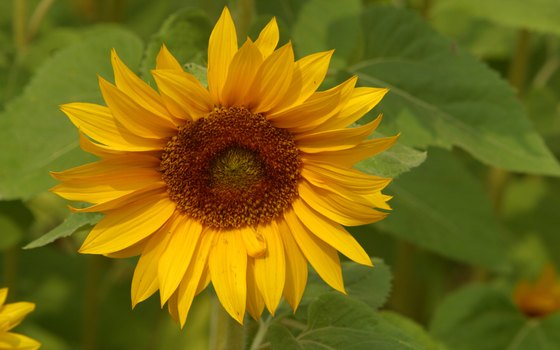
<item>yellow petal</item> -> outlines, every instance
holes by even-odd
[[[267,112],[281,103],[289,88],[294,71],[294,55],[291,43],[288,43],[273,53],[263,62],[258,71],[251,87],[247,101],[247,105],[250,106],[253,113],[262,113]]]
[[[259,290],[255,281],[254,263],[254,259],[249,258],[247,268],[247,309],[250,315],[256,320],[260,318],[265,306],[263,298]]]
[[[210,230],[203,231],[195,249],[189,265],[179,286],[178,293],[178,307],[180,324],[182,328],[186,321],[194,296],[204,289],[208,283],[209,279],[208,266],[208,259],[210,250],[215,237],[215,232]]]
[[[391,210],[391,207],[386,203],[390,198],[382,194],[379,190],[375,190],[370,187],[358,188],[358,189],[346,187],[334,181],[323,181],[304,168],[302,171],[302,177],[314,186],[318,187],[331,193],[343,197],[352,202],[356,202],[369,207],[381,208],[382,209]]]
[[[242,238],[238,235],[236,231],[221,231],[216,233],[213,247],[209,257],[209,264],[212,281],[217,295],[221,303],[227,312],[242,325],[246,305],[247,285],[246,281],[247,265],[247,253]]]
[[[321,52],[309,55],[302,58],[296,62],[292,80],[286,94],[283,99],[282,103],[272,109],[270,113],[276,113],[293,106],[298,105],[307,100],[318,88],[325,78],[332,55],[334,51]]]
[[[300,200],[296,200],[293,204],[294,211],[298,218],[307,228],[311,232],[319,238],[352,260],[363,265],[372,266],[370,257],[368,255],[356,240],[343,227],[315,212]]]
[[[168,311],[171,316],[175,322],[179,322],[178,300],[178,291],[176,290],[168,300]]]
[[[164,69],[169,70],[184,71],[181,65],[170,52],[164,44],[163,44],[157,56],[156,61],[156,69],[160,70]]]
[[[176,126],[168,120],[150,112],[141,106],[130,97],[113,85],[99,76],[99,84],[103,97],[115,119],[128,130],[135,134],[145,138],[162,139],[174,135],[177,130]]]
[[[279,32],[277,23],[275,17],[273,17],[270,22],[266,25],[260,33],[255,43],[264,58],[266,58],[273,52],[277,45],[279,40]]]
[[[40,348],[41,344],[33,339],[26,336],[15,333],[0,332],[0,349],[21,350],[35,350]]]
[[[129,205],[131,203],[135,202],[150,201],[153,197],[158,197],[165,193],[166,195],[166,184],[162,181],[153,183],[130,193],[122,195],[116,198],[103,202],[98,203],[84,208],[76,208],[69,205],[69,209],[74,212],[108,212],[114,210],[118,210]]]
[[[355,76],[345,82],[331,89],[317,93],[312,96],[305,102],[294,107],[278,113],[267,114],[267,119],[272,122],[274,126],[281,128],[286,128],[295,133],[307,132],[313,129],[332,116],[337,113],[348,98],[357,80]]]
[[[142,151],[157,150],[162,149],[167,140],[150,138],[144,138],[133,133],[127,129],[115,119],[107,107],[94,104],[84,103],[71,103],[60,106],[60,110],[68,116],[71,121],[79,130],[95,140],[116,150],[131,151]]]
[[[259,227],[267,243],[267,249],[265,255],[254,259],[254,273],[255,281],[260,292],[269,311],[273,316],[280,300],[284,288],[286,267],[284,252],[284,248],[277,224],[274,221],[265,226]]]
[[[353,202],[345,198],[325,191],[325,190],[312,186],[306,181],[301,181],[298,189],[301,197],[309,206],[322,215],[336,222],[346,226],[356,226],[363,225],[379,221],[385,218],[387,214],[383,212],[378,211],[358,202]]]
[[[378,125],[380,117],[365,125],[358,127],[315,132],[315,130],[309,133],[295,135],[298,147],[302,151],[308,153],[315,153],[323,151],[334,151],[346,149],[354,147],[360,143],[369,136]]]
[[[208,50],[208,69],[207,73],[209,90],[215,102],[222,103],[222,92],[228,73],[229,66],[238,48],[237,43],[237,36],[234,24],[228,9],[225,7],[210,36]]]
[[[170,124],[174,124],[173,120],[169,115],[167,110],[163,104],[161,98],[154,89],[133,73],[120,59],[114,49],[111,50],[112,65],[114,72],[116,86],[119,89],[132,99],[143,108],[163,119],[166,119]]]
[[[263,235],[260,230],[252,227],[247,227],[239,229],[239,233],[241,236],[245,245],[248,255],[252,257],[259,257],[265,254],[267,246],[265,239]]]
[[[209,93],[195,77],[188,73],[180,71],[166,70],[153,70],[152,73],[165,102],[170,111],[177,117],[187,120],[196,120],[212,111],[213,102]]]
[[[161,180],[161,174],[154,169],[138,168],[130,168],[127,170],[113,171],[113,176],[107,175],[104,177],[83,177],[66,181],[52,188],[51,191],[68,200],[95,203],[100,203],[107,202],[142,189]]]
[[[1,288],[0,291],[0,308],[5,303],[8,293],[8,288]]]
[[[163,306],[170,296],[175,292],[184,276],[189,265],[202,231],[202,225],[198,222],[186,216],[180,216],[173,227],[170,233],[171,237],[167,248],[162,254],[159,263],[158,274],[160,289],[161,305]]]
[[[27,302],[19,302],[15,303],[11,303],[3,305],[0,314],[0,330],[8,331],[20,324],[27,315],[32,312],[35,308],[35,304]]]
[[[281,235],[286,255],[286,278],[283,296],[295,312],[303,295],[307,283],[308,271],[307,262],[296,242],[288,225],[285,220],[282,220],[279,225],[279,231]]]
[[[105,256],[113,258],[128,258],[140,255],[144,250],[150,238],[151,237],[146,237],[146,238],[122,250],[111,253],[105,254]]]
[[[330,130],[343,128],[357,121],[379,103],[389,90],[384,88],[378,88],[360,87],[354,89],[350,98],[346,105],[339,111],[339,113],[318,127],[317,130]]]
[[[170,237],[169,230],[173,222],[173,217],[154,234],[150,237],[137,263],[132,280],[131,291],[131,299],[133,308],[140,302],[148,298],[157,291],[159,286],[158,273],[158,264],[162,253],[167,248]]]
[[[222,103],[227,106],[239,106],[246,105],[246,97],[248,94],[252,83],[259,68],[263,61],[262,55],[257,47],[248,39],[245,43],[236,53],[232,59],[229,67],[227,79],[222,90]]]
[[[91,179],[107,178],[108,179],[114,174],[130,168],[134,168],[151,169],[159,167],[160,160],[150,155],[136,154],[128,155],[130,156],[103,160],[79,166],[60,172],[51,172],[51,175],[56,179],[60,181],[69,181],[82,178]]]
[[[302,159],[318,162],[327,162],[349,167],[360,161],[373,156],[391,147],[397,140],[400,134],[391,137],[379,138],[365,141],[352,148],[338,151],[326,151],[315,153],[306,153],[302,154]]]
[[[293,210],[285,212],[285,219],[292,233],[292,235],[304,255],[322,279],[333,288],[343,293],[345,293],[339,257],[336,250],[322,240],[318,238],[303,225]]]
[[[154,195],[143,200],[130,203],[126,206],[110,212],[94,227],[87,237],[80,250],[81,253],[92,254],[105,254],[115,252],[126,248],[154,233],[169,219],[175,210],[176,204],[169,200],[167,193],[158,195]]]
[[[352,168],[344,168],[333,164],[322,162],[311,161],[304,159],[304,165],[302,169],[302,176],[310,181],[314,180],[326,183],[335,183],[350,189],[360,194],[368,194],[372,192],[380,191],[386,187],[391,181],[391,179],[378,177],[373,175],[366,174]]]

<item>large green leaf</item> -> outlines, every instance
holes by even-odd
[[[278,325],[267,335],[273,349],[339,349],[366,350],[374,349],[379,350],[424,349],[421,343],[414,338],[414,334],[409,334],[395,326],[361,301],[335,293],[328,293],[321,296],[310,305],[308,312],[306,325],[301,325],[303,329],[296,335],[292,334],[285,326]],[[284,325],[291,325],[288,321]]]
[[[99,213],[72,213],[58,226],[44,235],[33,241],[25,246],[24,249],[29,249],[41,247],[51,243],[58,239],[70,236],[79,229],[85,226],[90,226],[94,225],[102,218],[103,214]]]
[[[141,54],[142,44],[134,34],[117,27],[107,26],[94,29],[84,34],[81,41],[60,51],[42,65],[22,95],[7,106],[5,111],[0,114],[0,148],[10,151],[0,152],[0,199],[28,198],[49,188],[55,183],[48,175],[48,171],[65,169],[91,159],[79,150],[77,131],[58,109],[59,104],[74,102],[100,102],[100,95],[97,84],[96,73],[111,79],[110,48],[115,48],[123,60],[134,69],[137,65]]]
[[[560,175],[560,165],[545,145],[542,139],[533,129],[509,85],[494,72],[432,29],[416,15],[396,8],[374,6],[366,10],[361,17],[365,39],[362,56],[358,59],[352,58],[347,72],[359,75],[361,84],[391,88],[379,107],[386,116],[384,123],[386,127],[391,124],[393,130],[403,131],[402,142],[418,146],[439,145],[448,147],[459,146],[484,163],[515,171],[531,173]],[[419,134],[418,128],[426,137],[420,145],[408,136]],[[407,110],[415,120],[414,124],[401,118],[402,110]]]
[[[20,242],[20,241],[28,232],[33,221],[33,216],[29,209],[19,201],[0,201],[0,251],[13,247]]]
[[[430,327],[432,334],[446,343],[450,349],[464,350],[476,349],[481,350],[552,350],[560,348],[560,314],[554,314],[544,319],[528,318],[519,312],[512,302],[511,296],[493,287],[482,285],[476,285],[464,288],[447,298],[437,310]]]
[[[391,289],[392,276],[389,267],[380,259],[373,258],[374,267],[363,266],[352,262],[342,262],[342,268],[345,287],[348,295],[355,299],[360,300],[367,304],[373,309],[377,309],[384,305],[389,296]],[[333,289],[326,285],[316,273],[311,272],[306,290],[300,305],[305,305],[315,300],[320,296],[332,290]]]
[[[432,15],[437,16],[450,10],[458,11],[489,20],[503,25],[521,29],[527,29],[547,33],[551,33],[560,35],[560,2],[556,0],[487,0],[483,1],[461,0],[441,0],[437,1],[432,11]]]
[[[390,202],[394,210],[386,219],[374,225],[398,237],[448,257],[473,264],[494,268],[501,268],[506,261],[505,240],[502,236],[503,229],[494,216],[492,207],[480,184],[470,175],[465,167],[448,152],[434,149],[430,153],[426,162],[414,171],[402,175],[389,186],[387,192],[395,197]]]
[[[153,36],[147,47],[141,67],[141,71],[145,79],[151,79],[150,70],[155,68],[155,63],[157,54],[164,43],[167,47],[178,60],[182,64],[194,62],[200,64],[206,62],[206,53],[208,41],[212,27],[210,21],[201,10],[185,9],[170,16],[164,23],[158,33]]]

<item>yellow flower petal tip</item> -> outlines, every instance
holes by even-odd
[[[12,332],[12,329],[18,326],[23,321],[25,317],[35,309],[35,304],[27,302],[6,303],[8,292],[8,288],[2,288],[0,291],[0,333],[1,345],[3,349],[15,349],[35,350],[40,348],[41,344],[35,340],[23,335]]]
[[[515,288],[513,295],[514,302],[518,306],[519,310],[529,317],[544,317],[555,312],[560,311],[560,279],[558,278],[556,270],[552,264],[549,264],[544,267],[538,279],[532,282],[525,280],[520,281]]]
[[[90,203],[88,208],[69,208],[76,212],[101,212],[105,215],[89,234],[78,252],[113,257],[140,256],[132,278],[131,308],[159,291],[162,306],[167,303],[171,316],[183,327],[194,298],[211,283],[224,309],[242,325],[247,310],[252,317],[259,318],[265,307],[274,315],[282,296],[296,310],[306,286],[309,264],[328,285],[345,294],[339,253],[360,264],[372,266],[370,256],[344,227],[369,224],[383,219],[387,214],[389,197],[381,192],[390,180],[362,173],[354,168],[355,164],[390,147],[400,135],[368,140],[369,135],[381,122],[382,116],[364,126],[348,128],[369,111],[387,94],[388,89],[356,87],[356,76],[331,89],[320,92],[334,49],[295,59],[291,43],[278,46],[279,34],[276,18],[272,18],[254,41],[248,39],[239,49],[235,27],[228,9],[224,9],[209,38],[208,53],[208,88],[186,72],[165,45],[161,46],[153,73],[157,91],[137,77],[111,49],[111,57],[115,78],[114,84],[98,76],[99,85],[106,105],[83,103],[64,104],[59,107],[80,130],[80,146],[99,157],[99,161],[50,175],[62,182],[51,190],[68,200]]]

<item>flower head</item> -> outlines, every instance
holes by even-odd
[[[555,312],[560,311],[560,281],[557,277],[555,269],[552,265],[547,265],[542,271],[538,279],[534,282],[522,281],[516,286],[514,293],[514,300],[519,309],[528,316],[533,317],[543,317]]]
[[[351,167],[357,162],[385,150],[395,142],[396,137],[366,139],[380,122],[381,118],[359,127],[347,128],[379,103],[387,89],[356,87],[356,76],[327,91],[316,91],[326,75],[332,51],[316,53],[295,61],[290,42],[276,49],[280,36],[274,19],[262,30],[256,41],[248,40],[238,49],[236,30],[228,10],[224,10],[210,37],[208,53],[208,89],[186,72],[164,46],[158,55],[156,69],[152,71],[158,89],[158,93],[131,72],[113,50],[112,57],[115,86],[100,77],[100,88],[107,106],[84,103],[72,103],[60,107],[83,134],[80,142],[83,149],[100,157],[99,161],[52,175],[62,182],[52,190],[68,200],[90,202],[93,206],[75,211],[102,212],[106,215],[92,230],[80,249],[81,253],[100,254],[116,257],[140,256],[132,282],[132,301],[134,306],[159,290],[162,305],[167,302],[170,313],[183,324],[194,297],[211,282],[223,306],[232,317],[242,323],[246,308],[254,318],[259,318],[265,306],[274,314],[282,295],[295,310],[301,298],[307,281],[308,262],[327,283],[337,290],[344,291],[338,251],[360,264],[372,265],[368,255],[344,227],[367,224],[383,219],[387,214],[374,208],[390,209],[386,203],[389,197],[380,192],[391,180],[361,173]]]
[[[8,288],[2,288],[0,291],[0,349],[9,349],[32,350],[38,349],[40,345],[37,341],[20,334],[9,332],[14,328],[20,324],[27,314],[33,311],[35,307],[34,303],[24,302],[20,302],[8,304],[5,304],[8,292]]]

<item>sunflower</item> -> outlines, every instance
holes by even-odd
[[[167,302],[170,314],[183,325],[194,297],[211,282],[222,305],[233,318],[242,323],[246,309],[257,320],[265,307],[273,314],[282,297],[296,310],[307,282],[308,262],[328,285],[344,293],[344,288],[338,252],[363,265],[372,265],[368,255],[344,227],[367,224],[383,219],[387,213],[375,209],[390,209],[386,203],[389,197],[380,192],[391,180],[362,173],[352,167],[357,162],[385,150],[395,142],[396,137],[366,139],[380,123],[380,117],[362,126],[348,128],[378,103],[388,90],[380,88],[356,87],[356,76],[326,91],[316,92],[326,74],[333,51],[316,53],[295,61],[291,42],[277,49],[279,34],[275,19],[271,20],[255,41],[248,39],[239,49],[234,23],[226,7],[211,33],[208,51],[207,88],[184,69],[164,46],[160,50],[153,75],[158,93],[139,78],[112,52],[115,85],[100,77],[99,84],[106,106],[84,103],[70,103],[60,107],[82,134],[81,148],[101,158],[96,162],[53,174],[61,183],[52,190],[68,200],[88,202],[94,204],[77,212],[101,212],[106,215],[91,231],[80,249],[81,253],[123,257],[140,255],[132,281],[131,294],[133,307],[159,290],[162,306]]]
[[[9,332],[14,328],[19,325],[26,315],[33,311],[35,307],[34,303],[24,302],[20,302],[8,304],[5,304],[8,292],[8,288],[2,288],[0,291],[0,349],[7,349],[32,350],[39,349],[40,343],[32,339],[20,334]]]

